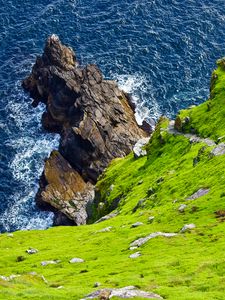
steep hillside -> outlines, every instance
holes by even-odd
[[[224,172],[225,164],[224,145],[212,142],[225,134],[224,119],[224,102],[225,70],[220,65],[213,75],[217,74],[211,88],[211,99],[199,106],[180,113],[180,125],[176,121],[176,128],[190,133],[185,135],[172,128],[173,123],[165,118],[161,118],[147,148],[147,155],[136,159],[131,152],[126,158],[114,160],[98,181],[96,187],[97,197],[91,214],[94,221],[114,209],[112,218],[98,223],[77,227],[57,227],[44,231],[31,231],[0,235],[0,272],[2,276],[19,275],[11,278],[0,277],[0,299],[83,299],[88,293],[105,288],[118,288],[133,285],[139,289],[160,295],[163,299],[180,300],[203,300],[225,299],[224,269],[225,265],[225,242],[224,238],[225,224],[225,177]],[[34,254],[25,253],[29,246],[39,250]],[[42,266],[41,262],[55,259],[57,263]],[[85,262],[68,263],[73,258],[81,258]],[[196,132],[202,137],[209,137],[213,140],[196,137]]]

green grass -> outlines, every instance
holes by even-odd
[[[186,132],[193,130],[198,134],[203,137],[209,137],[216,141],[219,138],[225,136],[225,73],[224,62],[219,59],[217,63],[218,67],[212,74],[210,99],[200,105],[190,109],[182,110],[178,115],[183,121],[185,117],[190,117],[190,122],[183,127],[183,130]]]
[[[96,186],[97,198],[95,202],[93,220],[112,210],[114,202],[118,202],[118,216],[101,223],[77,227],[57,227],[42,231],[19,231],[14,233],[14,237],[10,237],[5,234],[0,234],[0,275],[6,276],[17,274],[22,275],[8,282],[0,279],[0,300],[35,299],[80,299],[89,293],[99,288],[94,288],[94,282],[101,282],[100,288],[108,287],[123,287],[131,284],[147,291],[151,291],[161,295],[164,299],[179,300],[225,300],[225,242],[224,238],[225,222],[216,218],[215,211],[225,209],[225,155],[214,157],[210,155],[211,148],[202,143],[192,144],[183,136],[175,136],[167,133],[168,120],[162,117],[147,148],[148,156],[135,159],[132,153],[123,159],[115,159],[100,178]],[[210,110],[206,112],[207,103],[181,114],[190,113],[192,125],[204,136],[210,136],[215,139],[225,133],[225,127],[217,128],[218,124],[223,124],[223,98],[225,78],[224,72],[219,66],[217,80],[213,90],[214,96]],[[136,239],[158,231],[179,233],[182,226],[193,222],[197,227],[192,231],[169,238],[158,237],[149,241],[137,250],[129,250],[130,243]],[[210,188],[209,193],[195,200],[189,201],[185,199],[201,188]],[[41,261],[58,259],[62,262],[56,265],[40,266]],[[85,263],[70,264],[69,260],[74,257],[84,258]],[[30,246],[39,250],[37,254],[30,255],[25,252]],[[143,255],[135,259],[130,259],[129,254],[139,251]],[[179,206],[184,203],[188,206],[183,214],[178,211]],[[130,226],[137,221],[145,224],[134,229]],[[97,232],[107,226],[112,226],[111,232]],[[202,121],[209,116],[211,127]],[[23,256],[24,260],[17,262],[18,256]],[[147,219],[151,216],[155,217],[152,223]],[[49,283],[43,282],[42,274]],[[198,156],[198,164],[193,163]],[[30,272],[37,272],[31,276]],[[60,285],[64,288],[57,289]]]

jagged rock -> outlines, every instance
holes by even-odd
[[[38,198],[37,203],[41,203],[43,202],[48,203],[55,208],[65,215],[77,225],[86,224],[87,216],[86,210],[86,206],[88,202],[94,200],[94,186],[90,183],[86,183],[82,178],[77,171],[74,170],[71,166],[62,156],[58,151],[53,151],[50,156],[45,163],[44,174],[43,172],[42,180],[43,184],[40,184],[39,192],[37,195]]]
[[[202,188],[200,189],[192,195],[185,200],[194,200],[199,198],[200,197],[205,195],[209,193],[210,189],[206,189]]]
[[[146,137],[148,138],[143,138],[138,140],[136,144],[135,144],[133,149],[134,155],[136,158],[147,155],[147,151],[144,148],[144,146],[146,146],[150,139],[151,138]]]
[[[163,299],[162,297],[154,293],[142,291],[133,286],[126,286],[128,287],[113,289],[102,289],[94,292],[86,296],[86,297],[80,300],[93,299],[99,298],[97,299],[105,300],[110,299],[114,297],[123,298],[132,298],[137,297],[141,298],[154,299]]]
[[[46,106],[46,110],[43,114],[42,119],[43,126],[47,131],[61,133],[59,151],[72,168],[76,170],[86,182],[96,183],[98,177],[108,165],[113,158],[122,157],[130,153],[136,142],[141,138],[147,137],[148,133],[137,124],[131,103],[126,94],[118,88],[116,82],[105,79],[96,65],[78,66],[74,51],[69,47],[64,46],[56,35],[52,35],[47,40],[42,56],[37,57],[31,73],[23,82],[23,88],[28,91],[33,99],[33,106],[37,106],[42,101]],[[74,208],[74,197],[70,194],[73,187],[64,174],[68,169],[61,168],[61,173],[63,184],[60,189],[56,183],[49,185],[43,175],[40,181],[41,192],[40,190],[37,197],[37,203],[42,205],[42,209],[50,209],[49,205],[42,203],[47,202],[56,209],[64,213],[68,218],[73,220],[77,225],[86,223],[82,212],[80,216],[74,217],[74,212],[79,210]],[[52,159],[52,155],[45,165],[44,175],[47,169]],[[85,197],[81,196],[75,203],[76,207]],[[67,187],[70,191],[64,202]],[[70,205],[71,195],[73,203]],[[74,174],[71,169],[70,174]],[[90,194],[87,187],[86,191]]]
[[[33,248],[30,248],[25,251],[29,254],[34,254],[38,253],[38,250]]]
[[[196,228],[196,225],[194,224],[187,224],[185,225],[184,225],[180,231],[181,233],[185,233],[184,232],[192,230],[192,229]]]
[[[145,237],[141,238],[140,238],[136,240],[130,244],[130,247],[139,247],[146,243],[147,242],[151,239],[159,236],[167,237],[168,238],[173,237],[177,235],[176,233],[166,233],[160,232],[157,232],[153,233]]]
[[[83,259],[79,258],[73,258],[68,262],[73,263],[82,263],[85,261]]]
[[[138,257],[142,255],[141,254],[140,252],[136,252],[132,254],[128,257],[131,258],[133,259]]]
[[[143,222],[137,222],[133,224],[132,223],[131,228],[135,228],[145,224],[141,223]]]
[[[60,260],[51,260],[49,261],[43,261],[41,262],[41,266],[46,266],[50,264],[57,264],[61,262]]]

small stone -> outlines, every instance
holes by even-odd
[[[141,185],[143,182],[143,180],[139,180],[141,181],[138,181],[138,185]]]
[[[98,282],[95,282],[93,287],[95,288],[100,286],[102,284]]]
[[[95,223],[99,223],[103,221],[108,220],[112,218],[113,218],[118,215],[117,211],[116,213],[111,213],[100,218],[100,219],[95,222]]]
[[[181,204],[178,209],[179,212],[182,213],[184,212],[187,206],[186,204]]]
[[[98,231],[99,232],[110,232],[113,227],[111,226],[104,228]]]
[[[13,238],[14,237],[13,233],[9,233],[8,232],[7,237]]]
[[[154,216],[150,216],[148,219],[148,222],[151,223],[153,222],[155,217]]]
[[[73,263],[82,263],[85,261],[83,259],[79,258],[73,258],[68,262]]]
[[[141,254],[140,252],[136,252],[132,254],[128,257],[131,258],[133,259],[138,257],[142,255]]]
[[[58,286],[57,289],[63,289],[65,287],[61,286]]]
[[[25,260],[25,257],[23,256],[18,256],[16,260],[17,262],[21,262]]]
[[[137,246],[133,246],[128,249],[130,250],[134,250],[138,248]]]
[[[141,223],[143,222],[137,222],[133,224],[132,223],[131,228],[135,228],[145,224]]]
[[[61,262],[60,260],[51,260],[49,261],[43,261],[42,260],[41,265],[44,266],[51,264],[57,264]]]
[[[196,226],[195,224],[185,224],[181,230],[179,231],[182,233],[184,233],[185,232],[193,229],[197,227]]]
[[[25,251],[29,254],[34,254],[38,253],[38,250],[33,248],[30,248]]]

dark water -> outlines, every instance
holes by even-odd
[[[172,117],[180,108],[199,103],[208,97],[209,78],[216,60],[225,54],[225,0],[184,0],[98,0],[64,0],[52,1],[16,0],[6,1],[0,0],[0,231],[21,229],[46,228],[52,224],[52,214],[38,211],[34,204],[34,196],[37,190],[39,176],[43,167],[43,160],[58,143],[58,136],[43,133],[40,124],[40,117],[44,107],[33,110],[28,96],[24,94],[20,86],[21,80],[28,74],[37,54],[41,53],[45,39],[51,33],[57,33],[63,41],[76,49],[78,59],[81,64],[92,63],[98,64],[107,78],[117,78],[121,87],[135,96],[138,103],[139,116],[151,115],[157,118],[161,113]]]

